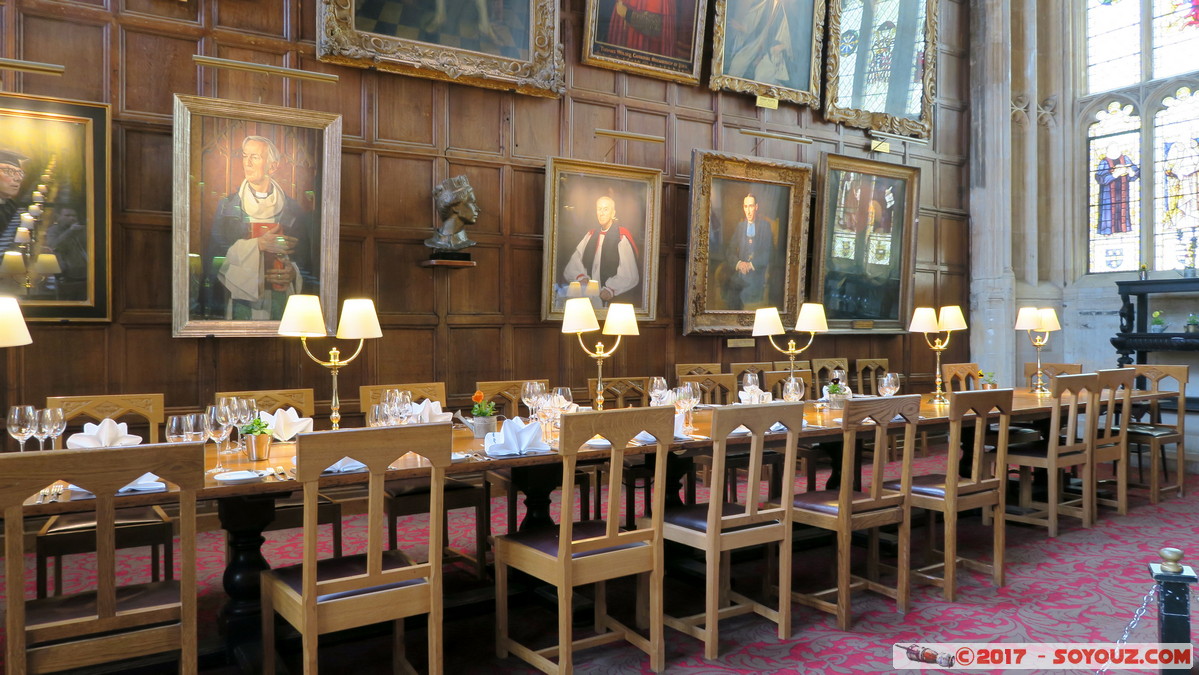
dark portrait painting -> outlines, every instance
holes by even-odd
[[[713,310],[753,310],[763,307],[778,307],[783,304],[784,288],[783,278],[786,272],[786,246],[788,234],[790,190],[787,186],[721,178],[712,180],[711,210],[709,228],[708,287],[707,308]]]
[[[530,2],[526,0],[358,0],[354,6],[354,25],[357,30],[416,41],[468,50],[519,60],[528,60],[530,56]]]
[[[586,34],[583,63],[690,83],[698,83],[699,62],[707,4],[706,0],[588,0]]]

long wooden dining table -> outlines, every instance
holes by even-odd
[[[224,455],[219,458],[228,470],[268,471],[281,466],[287,476],[267,475],[257,482],[229,485],[220,484],[209,475],[197,499],[216,500],[219,520],[229,536],[229,554],[222,583],[229,599],[220,613],[228,641],[256,635],[259,629],[259,575],[270,566],[262,554],[263,532],[274,518],[276,500],[301,488],[286,472],[294,466],[295,443],[275,443],[269,460],[251,461],[243,454]],[[526,515],[520,529],[553,524],[550,514],[551,494],[561,483],[561,465],[556,452],[497,458],[485,456],[483,439],[474,438],[469,430],[461,427],[453,432],[454,453],[463,458],[447,469],[447,476],[463,476],[497,468],[512,469],[514,485],[525,494]],[[706,434],[710,427],[710,407],[699,407],[695,412],[696,434],[688,440],[671,439],[666,490],[668,500],[678,503],[688,457],[710,452],[712,441]],[[805,410],[806,425],[799,433],[800,442],[811,443],[840,438],[840,411],[809,400]],[[1014,390],[1014,419],[1035,419],[1047,417],[1052,409],[1050,396],[1038,396],[1025,389]],[[426,476],[430,467],[414,454],[398,454],[386,476],[388,480]],[[931,403],[931,393],[923,396],[918,425],[924,431],[946,426],[949,405]],[[37,504],[31,496],[25,515],[34,516],[88,510],[86,501],[59,501]],[[364,485],[369,475],[365,472],[329,474],[321,477],[321,488]],[[121,496],[118,506],[137,506],[165,503],[173,499],[166,493],[133,493]],[[583,449],[579,454],[579,462],[605,460],[608,449]],[[1134,401],[1175,395],[1138,391],[1133,394]],[[215,467],[218,458],[214,445],[207,447],[207,468]],[[631,454],[655,452],[656,445],[640,445],[628,448]],[[785,440],[785,431],[768,435],[768,440]],[[748,439],[733,439],[729,443],[748,443]]]

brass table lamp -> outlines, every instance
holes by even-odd
[[[1023,307],[1019,309],[1015,325],[1015,330],[1026,330],[1031,343],[1036,348],[1037,356],[1037,366],[1032,393],[1039,396],[1045,396],[1051,393],[1045,381],[1042,369],[1041,353],[1043,348],[1048,342],[1050,332],[1057,331],[1061,329],[1055,310],[1051,308]]]
[[[597,340],[594,350],[588,348],[583,339],[583,333],[596,331],[600,328],[594,312],[591,297],[576,297],[566,301],[561,333],[576,333],[580,344],[586,354],[597,362],[597,382],[594,400],[596,409],[603,410],[603,386],[602,373],[604,360],[612,356],[619,347],[622,335],[639,335],[633,304],[627,303],[613,303],[609,306],[602,333],[606,335],[616,335],[616,343],[608,350],[603,343]]]
[[[795,327],[797,331],[809,333],[809,339],[803,347],[797,349],[795,340],[789,340],[787,348],[782,348],[775,341],[773,336],[785,334],[778,309],[774,307],[760,308],[755,311],[755,318],[752,333],[753,337],[766,335],[775,349],[789,358],[790,377],[794,377],[796,357],[810,347],[816,333],[829,331],[823,305],[818,303],[804,303],[800,309]]]
[[[353,362],[361,353],[365,339],[381,338],[383,334],[371,299],[348,299],[344,301],[336,338],[341,339],[358,339],[359,343],[353,355],[343,361],[336,346],[330,348],[328,361],[322,360],[313,355],[306,343],[308,337],[326,337],[327,333],[318,295],[292,295],[288,300],[278,331],[279,335],[300,337],[305,352],[313,361],[330,370],[332,381],[332,388],[330,420],[334,430],[339,429],[340,415],[339,411],[338,378],[339,369]]]
[[[952,331],[966,329],[967,325],[960,306],[942,306],[939,311],[929,307],[920,307],[915,309],[908,331],[924,333],[926,342],[936,355],[935,376],[935,391],[931,402],[935,404],[947,404],[948,400],[943,389],[943,380],[941,370],[941,355],[949,346]],[[944,340],[939,334],[945,332]],[[936,338],[930,338],[930,334],[934,334]]]

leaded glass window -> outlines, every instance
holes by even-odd
[[[1136,270],[1140,262],[1140,117],[1134,113],[1133,106],[1112,102],[1098,113],[1089,128],[1090,206],[1089,210],[1090,232],[1090,272],[1100,272]]]
[[[1087,70],[1090,94],[1107,91],[1137,83],[1141,80],[1141,32],[1140,28],[1141,10],[1141,0],[1087,0],[1087,49],[1088,57]]]

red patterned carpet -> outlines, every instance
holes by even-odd
[[[1065,518],[1060,537],[1051,540],[1043,529],[1009,524],[1007,532],[1007,585],[994,589],[988,577],[968,571],[959,573],[959,600],[947,603],[934,586],[914,585],[911,612],[899,615],[892,600],[866,592],[853,595],[853,630],[839,632],[832,616],[795,604],[792,640],[779,642],[772,623],[751,614],[721,622],[721,659],[705,661],[700,642],[667,629],[668,673],[854,673],[891,671],[891,647],[893,643],[966,642],[1111,642],[1119,637],[1152,584],[1145,566],[1162,546],[1176,546],[1188,552],[1191,564],[1199,559],[1199,502],[1192,496],[1151,505],[1141,491],[1133,490],[1131,512],[1123,518],[1105,509],[1096,528],[1083,529],[1075,519]],[[515,658],[494,658],[491,612],[450,612],[446,625],[446,670],[451,673],[534,672]],[[222,601],[223,539],[218,531],[200,536],[201,641],[215,640],[215,615]],[[537,647],[554,641],[555,606],[530,594],[513,602],[514,631]],[[630,646],[610,646],[579,653],[576,662],[579,673],[650,673],[645,655]],[[322,648],[322,661],[359,674],[387,671],[384,639]],[[797,587],[831,587],[834,550],[827,545],[796,550],[794,570]],[[673,573],[668,575],[667,612],[690,613],[703,594],[699,579]],[[298,531],[268,532],[264,552],[273,567],[299,561],[301,538]],[[961,523],[962,554],[989,558],[990,531],[975,516]],[[65,561],[65,591],[83,588],[95,577],[91,556],[72,556]],[[148,580],[148,552],[134,549],[122,555],[120,566],[129,581]],[[455,547],[470,549],[474,520],[466,510],[451,514],[451,538]],[[364,515],[346,519],[345,551],[354,552],[365,549]],[[758,562],[752,559],[735,566],[734,585],[741,578],[748,594],[759,585]],[[1131,641],[1153,641],[1156,637],[1156,610],[1152,607]],[[917,460],[916,473],[944,471],[943,455]],[[408,652],[415,660],[424,652],[423,631],[410,630]],[[923,516],[915,519],[913,560],[924,554]],[[419,532],[426,519],[416,517],[401,521],[401,547],[407,532]],[[447,577],[448,591],[472,584],[464,569]],[[504,532],[503,499],[493,504],[493,532]],[[1199,490],[1199,476],[1187,480],[1191,496]],[[617,612],[629,601],[613,600]]]

